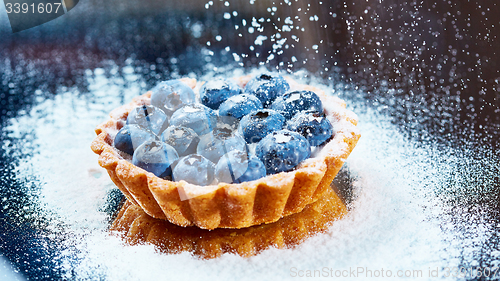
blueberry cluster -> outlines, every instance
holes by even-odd
[[[255,180],[270,174],[289,171],[311,156],[311,147],[322,145],[332,137],[333,133],[332,125],[325,115],[321,101],[315,93],[310,91],[290,91],[290,86],[281,75],[273,73],[266,73],[255,76],[243,89],[229,79],[217,79],[207,82],[200,88],[199,101],[191,88],[177,79],[161,82],[151,90],[151,105],[138,106],[129,113],[126,124],[117,134],[114,140],[114,146],[119,150],[132,156],[132,163],[160,177],[177,181],[183,180],[196,185],[209,185],[216,182],[237,183]]]

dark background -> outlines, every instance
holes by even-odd
[[[204,1],[185,1],[178,3],[167,1],[84,2],[79,4],[79,9],[47,24],[14,35],[8,30],[6,18],[2,16],[4,28],[0,29],[2,68],[1,79],[2,105],[1,118],[15,114],[17,108],[29,103],[31,88],[54,89],[60,85],[86,87],[79,79],[83,70],[103,66],[108,59],[122,66],[128,57],[142,64],[156,65],[155,71],[143,71],[153,84],[158,75],[168,77],[173,70],[181,74],[201,72],[205,63],[202,50],[210,40],[216,57],[210,63],[221,66],[233,62],[232,52],[249,54],[241,60],[247,68],[266,61],[267,53],[272,51],[272,42],[267,40],[253,52],[248,49],[257,35],[234,29],[234,24],[241,24],[241,18],[251,22],[252,17],[273,19],[262,24],[265,28],[262,34],[270,36],[276,32],[274,25],[281,26],[284,17],[299,15],[303,21],[295,23],[307,31],[280,32],[285,37],[298,36],[301,40],[266,65],[270,67],[285,63],[278,68],[295,70],[305,68],[318,75],[347,82],[352,88],[364,91],[372,102],[386,104],[396,100],[397,106],[388,109],[413,136],[417,126],[437,138],[458,143],[477,143],[498,147],[500,115],[500,72],[498,51],[499,47],[500,23],[497,16],[500,9],[494,1],[423,1],[415,2],[386,0],[380,1],[326,1],[321,5],[314,1],[302,1],[280,6],[275,16],[266,11],[271,2],[260,1],[252,5],[238,2],[226,7],[218,0],[207,10]],[[225,21],[223,12],[239,11],[238,16]],[[195,38],[192,33],[193,24],[201,24],[202,32]],[[318,15],[318,21],[308,21],[309,15]],[[316,52],[310,47],[323,39]],[[225,34],[219,43],[213,38],[219,34]],[[222,51],[225,46],[231,46],[231,52]],[[290,62],[292,55],[299,60],[295,63]],[[420,110],[422,106],[428,107],[427,113]],[[170,58],[180,58],[174,65]],[[256,58],[255,51],[265,55]]]
[[[496,1],[431,1],[359,0],[347,1],[302,1],[286,4],[278,2],[274,16],[266,8],[273,6],[270,1],[259,1],[253,4],[232,1],[229,7],[218,1],[205,10],[205,1],[88,1],[80,2],[70,13],[44,25],[12,35],[4,10],[0,10],[0,124],[17,115],[20,110],[27,110],[36,103],[34,90],[41,90],[45,98],[52,98],[60,87],[76,87],[83,94],[89,91],[84,75],[86,70],[99,67],[109,70],[111,63],[122,67],[131,59],[136,71],[151,86],[174,75],[201,74],[213,66],[235,65],[232,52],[249,55],[240,59],[245,69],[257,66],[273,51],[271,39],[258,47],[254,43],[256,34],[234,29],[235,24],[261,17],[272,19],[262,24],[265,28],[262,34],[271,38],[282,25],[284,17],[300,15],[301,21],[293,22],[306,30],[280,33],[294,44],[270,61],[266,67],[294,71],[305,68],[312,74],[335,82],[340,93],[357,92],[356,97],[387,115],[412,139],[441,146],[460,147],[464,153],[478,159],[487,156],[499,160],[500,112],[500,32],[499,7]],[[50,245],[42,250],[32,246],[41,243],[36,237],[44,228],[34,229],[31,222],[13,218],[14,210],[26,204],[17,193],[30,183],[16,181],[13,175],[17,156],[0,152],[0,197],[15,198],[1,204],[11,206],[1,210],[0,249],[29,278],[51,279],[58,277],[50,258],[57,245]],[[499,184],[497,165],[492,179],[479,179],[469,184],[480,185],[486,183],[495,185],[487,192],[464,197],[461,204],[481,206],[491,220],[498,220]],[[485,248],[486,252],[499,247],[498,234],[494,233]],[[226,20],[222,14],[238,10],[238,15]],[[492,263],[487,254],[483,254],[483,267]],[[195,25],[203,27],[198,35],[192,32]],[[214,39],[216,35],[223,35],[221,42]],[[292,35],[298,35],[300,42],[293,41]],[[207,56],[207,50],[214,51],[214,56]],[[308,19],[317,14],[318,21]],[[249,45],[254,45],[255,51],[249,51]],[[482,168],[478,163],[471,170]],[[225,51],[226,46],[232,47],[230,52]]]

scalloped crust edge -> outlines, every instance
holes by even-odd
[[[117,151],[113,146],[114,137],[119,129],[124,125],[129,112],[138,105],[149,104],[151,92],[135,98],[130,103],[113,110],[110,114],[111,119],[97,126],[95,130],[97,136],[91,144],[91,149],[99,155],[98,164],[107,170],[111,179],[131,202],[139,206],[149,215],[155,218],[167,220],[179,226],[197,226],[204,229],[227,228],[239,228],[274,222],[285,216],[300,212],[309,204],[318,200],[329,186],[361,136],[357,126],[357,116],[351,111],[347,110],[345,102],[336,97],[326,95],[323,90],[311,86],[298,84],[294,80],[287,78],[292,90],[299,89],[314,91],[321,98],[328,119],[333,123],[335,135],[320,151],[314,158],[310,158],[301,163],[295,170],[267,176],[258,180],[237,184],[220,183],[216,185],[200,187],[182,181],[174,182],[159,178],[127,161],[127,155]],[[182,81],[197,91],[200,85],[195,79],[183,78]],[[245,76],[234,79],[243,88],[251,77]]]
[[[218,229],[210,231],[194,227],[180,227],[163,220],[156,219],[149,216],[138,206],[126,200],[110,227],[110,231],[122,237],[126,243],[133,245],[147,243],[155,245],[159,251],[171,254],[176,254],[187,251],[198,257],[205,259],[217,258],[226,253],[236,253],[244,257],[253,256],[269,248],[292,248],[313,235],[327,230],[333,222],[343,217],[347,212],[346,206],[331,188],[325,191],[324,195],[315,202],[306,206],[303,211],[286,217],[274,223],[239,229]]]

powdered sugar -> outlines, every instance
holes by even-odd
[[[106,214],[101,211],[106,193],[115,187],[97,163],[97,156],[89,150],[90,143],[95,136],[93,130],[96,125],[107,119],[108,112],[122,103],[118,95],[108,94],[120,92],[112,86],[112,78],[98,76],[90,82],[93,99],[87,99],[73,92],[59,94],[52,100],[45,100],[24,115],[10,121],[10,125],[2,131],[12,138],[21,138],[26,133],[34,135],[35,153],[19,160],[18,177],[25,179],[36,177],[44,212],[38,215],[48,217],[51,223],[48,227],[55,229],[62,222],[72,235],[63,239],[60,246],[71,246],[71,250],[61,251],[57,257],[68,279],[145,280],[158,279],[158,276],[178,280],[198,280],[216,278],[220,280],[289,280],[297,270],[309,270],[363,268],[393,270],[422,270],[426,275],[429,268],[458,266],[465,246],[469,251],[486,240],[488,224],[472,231],[474,238],[468,239],[449,225],[448,207],[432,193],[445,187],[455,172],[456,164],[467,159],[434,148],[431,144],[418,144],[408,141],[404,134],[384,116],[360,102],[346,101],[358,108],[359,126],[363,135],[347,162],[345,170],[354,180],[351,186],[355,195],[346,218],[334,223],[327,233],[316,235],[294,249],[281,250],[271,249],[249,259],[227,254],[215,260],[200,260],[187,253],[176,255],[159,254],[151,245],[127,246],[117,237],[107,232]],[[345,121],[333,125],[338,133],[347,134],[358,129]],[[135,88],[120,88],[127,100],[145,90],[133,85]],[[6,151],[25,150],[24,146],[4,146]],[[327,112],[332,108],[325,104]],[[459,176],[470,176],[459,172]]]
[[[193,113],[203,111],[203,108],[199,107],[197,107],[191,106],[193,107],[186,106],[188,107],[184,107],[184,111],[187,113]]]
[[[248,100],[248,96],[242,95],[238,95],[233,97],[232,96],[232,101],[236,103],[238,103],[243,102]]]
[[[227,87],[227,84],[225,80],[223,79],[215,79],[217,80],[212,80],[208,82],[204,85],[206,90],[219,90],[225,88],[223,87]]]
[[[291,136],[289,135],[281,134],[277,134],[279,135],[275,135],[274,138],[275,138],[277,143],[286,143],[290,141],[291,140]]]
[[[183,137],[186,133],[184,130],[174,130],[172,134],[175,138],[179,138]]]
[[[302,96],[298,93],[294,94],[291,94],[289,98],[285,101],[288,102],[292,102],[296,100],[299,100],[301,97]]]

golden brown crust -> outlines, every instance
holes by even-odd
[[[234,253],[246,257],[255,255],[264,250],[272,247],[279,248],[289,248],[297,245],[309,237],[317,233],[326,231],[330,226],[332,222],[344,216],[347,212],[346,206],[332,189],[328,187],[317,202],[308,205],[300,212],[286,217],[274,223],[239,229],[216,229],[211,231],[200,229],[196,227],[180,227],[163,220],[155,219],[146,214],[140,207],[127,200],[120,210],[110,229],[122,236],[128,244],[152,243],[161,252],[172,254],[183,252],[190,252],[199,257],[207,259],[218,257],[224,253]]]
[[[287,79],[292,89],[307,89],[316,92],[322,101],[327,115],[334,126],[335,135],[314,158],[306,159],[296,170],[268,176],[255,181],[238,184],[221,184],[202,187],[183,182],[173,182],[162,179],[130,163],[124,154],[113,148],[113,139],[118,130],[124,125],[128,112],[138,105],[149,104],[150,92],[136,98],[130,103],[114,110],[110,114],[111,119],[98,126],[95,131],[97,135],[91,146],[92,150],[99,155],[99,164],[107,170],[112,180],[130,201],[138,205],[149,215],[155,218],[164,219],[181,226],[196,226],[207,229],[224,228],[241,228],[259,224],[275,222],[282,217],[302,211],[307,205],[318,200],[328,187],[361,136],[356,128],[357,118],[354,113],[346,109],[343,101],[335,97],[326,95],[322,90],[310,86],[297,84],[294,80]],[[195,79],[181,80],[196,90],[199,86]],[[249,75],[235,79],[242,87],[249,81]]]

